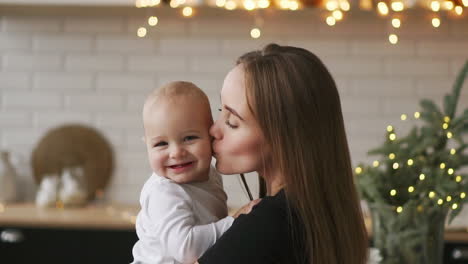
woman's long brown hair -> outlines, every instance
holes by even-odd
[[[247,99],[252,112],[256,118],[272,151],[272,163],[277,164],[285,180],[285,190],[286,196],[301,226],[294,224],[290,226],[296,242],[303,241],[297,248],[306,251],[296,255],[304,255],[306,263],[321,264],[365,264],[368,256],[368,239],[353,177],[351,161],[338,91],[331,75],[319,58],[310,52],[301,48],[269,44],[261,50],[248,53],[238,59],[237,64],[242,64],[245,74]],[[292,210],[289,210],[290,223],[294,223]],[[296,263],[304,263],[304,260],[297,259]],[[265,188],[260,186],[264,193]]]

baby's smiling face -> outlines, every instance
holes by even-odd
[[[199,182],[208,180],[208,174],[211,162],[212,155],[211,146],[211,139],[209,133],[209,129],[213,121],[209,106],[185,95],[165,101],[161,100],[145,107],[143,116],[145,131],[145,141],[147,149],[149,162],[151,167],[155,173],[179,183]]]

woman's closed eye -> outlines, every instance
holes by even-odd
[[[229,120],[226,120],[225,123],[228,127],[234,129],[238,127],[237,125],[234,125],[229,122]]]

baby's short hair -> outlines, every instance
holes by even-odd
[[[154,106],[158,105],[163,102],[169,102],[178,100],[183,99],[198,100],[200,103],[206,110],[210,120],[212,120],[211,114],[211,110],[209,100],[207,95],[197,86],[193,82],[179,81],[172,81],[154,90],[147,96],[143,109],[143,114],[150,109]]]
[[[179,81],[174,81],[168,83],[153,91],[147,97],[146,102],[151,101],[155,102],[161,100],[172,100],[176,99],[180,97],[184,97],[186,96],[201,100],[209,106],[209,101],[207,95],[197,86],[193,82]]]

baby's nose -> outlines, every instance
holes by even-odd
[[[173,146],[170,153],[170,157],[174,159],[178,159],[184,157],[186,153],[186,151],[183,147],[179,146]]]

